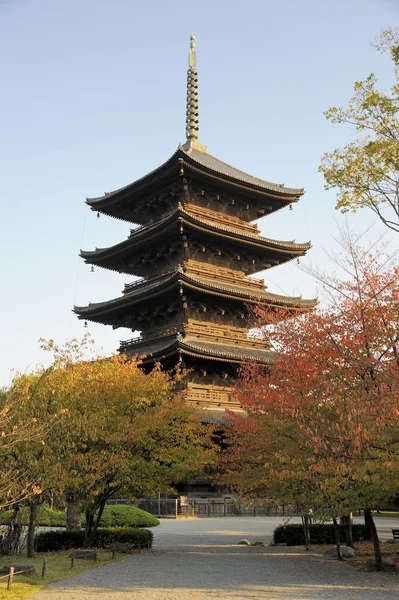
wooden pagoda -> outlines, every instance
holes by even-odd
[[[262,237],[253,221],[297,202],[305,191],[261,180],[241,171],[212,156],[198,141],[198,76],[195,64],[195,39],[192,35],[187,83],[186,142],[161,166],[142,178],[122,188],[98,198],[86,199],[92,210],[140,226],[131,230],[127,239],[111,247],[80,252],[86,263],[140,277],[136,282],[126,285],[121,296],[108,301],[74,308],[80,319],[92,321],[142,332],[140,336],[120,343],[120,350],[130,355],[144,355],[144,367],[149,368],[158,360],[166,370],[179,364],[189,370],[187,385],[187,399],[202,408],[223,409],[237,407],[230,391],[231,380],[243,360],[257,361],[267,365],[273,360],[263,341],[249,334],[248,308],[252,303],[266,302],[272,307],[286,307],[300,312],[314,306],[314,301],[268,293],[263,281],[251,276],[302,256],[310,249],[310,243],[299,244],[292,241],[279,241]]]

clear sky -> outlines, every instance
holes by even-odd
[[[131,278],[97,268],[93,274],[78,256],[80,247],[89,250],[114,244],[128,236],[129,224],[94,215],[83,201],[128,184],[163,163],[185,139],[185,90],[190,33],[196,33],[200,105],[200,140],[216,157],[254,175],[277,183],[306,188],[306,197],[292,211],[284,210],[261,221],[261,234],[277,239],[313,242],[308,261],[325,269],[331,268],[322,248],[335,252],[333,239],[343,218],[334,210],[334,194],[323,191],[323,179],[317,170],[322,154],[353,139],[352,130],[325,122],[323,111],[334,105],[345,105],[351,95],[353,83],[375,71],[384,89],[393,83],[389,58],[376,52],[370,44],[383,28],[398,24],[399,0],[203,0],[196,2],[149,0],[0,0],[0,74],[2,87],[0,118],[1,268],[1,331],[0,386],[8,383],[11,368],[22,372],[44,359],[37,340],[43,337],[61,341],[84,334],[83,324],[71,311],[73,306],[115,298]],[[269,270],[264,276],[270,291],[312,297],[317,295],[316,283],[294,264]],[[108,353],[116,349],[120,340],[132,337],[129,331],[88,324],[98,346]],[[349,220],[358,232],[373,222],[371,215],[364,211]],[[369,235],[377,235],[383,226],[376,224]]]

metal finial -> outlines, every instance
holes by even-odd
[[[199,123],[198,100],[198,73],[196,69],[195,35],[191,35],[190,43],[189,64],[189,68],[187,74],[187,93],[186,116],[186,140],[197,140],[199,133]]]
[[[190,38],[190,44],[189,63],[189,67],[194,68],[195,68],[196,64],[195,42],[195,36],[193,33]]]

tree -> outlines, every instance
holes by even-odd
[[[158,491],[171,491],[174,484],[200,471],[204,463],[211,460],[212,453],[207,428],[176,391],[176,386],[181,380],[181,374],[169,375],[156,366],[148,375],[143,371],[138,357],[130,360],[121,355],[105,358],[87,356],[88,337],[81,342],[72,340],[60,348],[51,341],[43,343],[43,347],[53,353],[54,360],[50,368],[32,378],[24,389],[30,400],[27,404],[33,414],[57,415],[57,419],[46,441],[45,450],[38,455],[33,448],[22,447],[17,457],[20,463],[25,465],[42,489],[57,489],[86,512],[86,544],[91,544],[107,500],[116,494],[132,497],[154,494]]]
[[[20,375],[14,379],[10,392],[13,397],[18,398],[19,410],[18,414],[21,422],[33,421],[42,423],[42,438],[18,441],[12,448],[9,456],[10,462],[20,475],[18,485],[22,490],[32,482],[37,493],[28,495],[25,499],[25,503],[29,506],[29,519],[27,539],[27,557],[34,557],[34,537],[39,506],[54,490],[62,494],[64,479],[60,462],[54,458],[54,448],[58,442],[67,432],[66,409],[61,407],[51,389],[52,367],[45,369],[40,367],[33,373]]]
[[[347,108],[331,108],[325,114],[326,118],[334,123],[344,123],[352,125],[361,136],[344,147],[336,149],[332,152],[324,154],[319,170],[324,174],[327,189],[338,188],[336,208],[344,212],[351,211],[355,212],[360,208],[370,208],[389,229],[399,232],[399,121],[398,117],[399,107],[399,32],[389,29],[382,32],[376,47],[380,51],[389,53],[393,61],[395,82],[389,94],[377,90],[377,77],[371,73],[367,79],[354,84],[354,94]]]
[[[31,496],[40,495],[41,490],[34,479],[27,477],[14,461],[14,451],[22,445],[38,444],[42,445],[47,426],[45,422],[32,415],[26,416],[26,387],[22,382],[16,383],[19,378],[17,377],[10,389],[1,391],[0,396],[0,502],[0,508],[7,507]]]
[[[274,317],[266,307],[257,308],[258,322],[264,333],[267,343],[276,351],[274,363],[269,373],[255,365],[244,366],[238,395],[247,412],[247,417],[236,417],[231,434],[235,443],[223,459],[228,479],[245,493],[272,494],[281,499],[296,498],[305,516],[311,506],[317,515],[335,519],[359,508],[364,508],[370,516],[370,510],[378,501],[396,495],[399,470],[399,438],[397,434],[399,419],[399,265],[384,270],[375,254],[369,254],[350,243],[346,271],[353,275],[345,282],[330,277],[325,282],[332,293],[332,303],[294,319],[287,314]],[[381,566],[381,556],[377,534],[374,526],[373,537],[377,565]]]

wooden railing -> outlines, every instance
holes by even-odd
[[[256,235],[260,232],[256,225],[250,224],[237,217],[209,209],[190,203],[189,203],[184,206],[185,210],[194,216],[201,218],[216,224],[223,225],[232,229],[235,229],[239,231],[245,231],[248,233]]]
[[[264,280],[253,278],[246,276],[243,271],[230,269],[228,268],[189,259],[184,265],[186,274],[212,280],[218,283],[225,283],[237,286],[250,288],[255,290],[264,291],[265,287]]]
[[[209,384],[201,384],[194,382],[188,382],[187,386],[186,397],[188,402],[198,405],[204,404],[205,405],[239,407],[239,403],[232,397],[232,389],[229,387],[220,386]]]
[[[251,336],[246,328],[241,328],[194,320],[190,320],[184,328],[187,340],[191,339],[202,340],[219,343],[229,343],[234,346],[253,347],[259,347],[263,349],[266,347],[266,341],[261,337]]]

